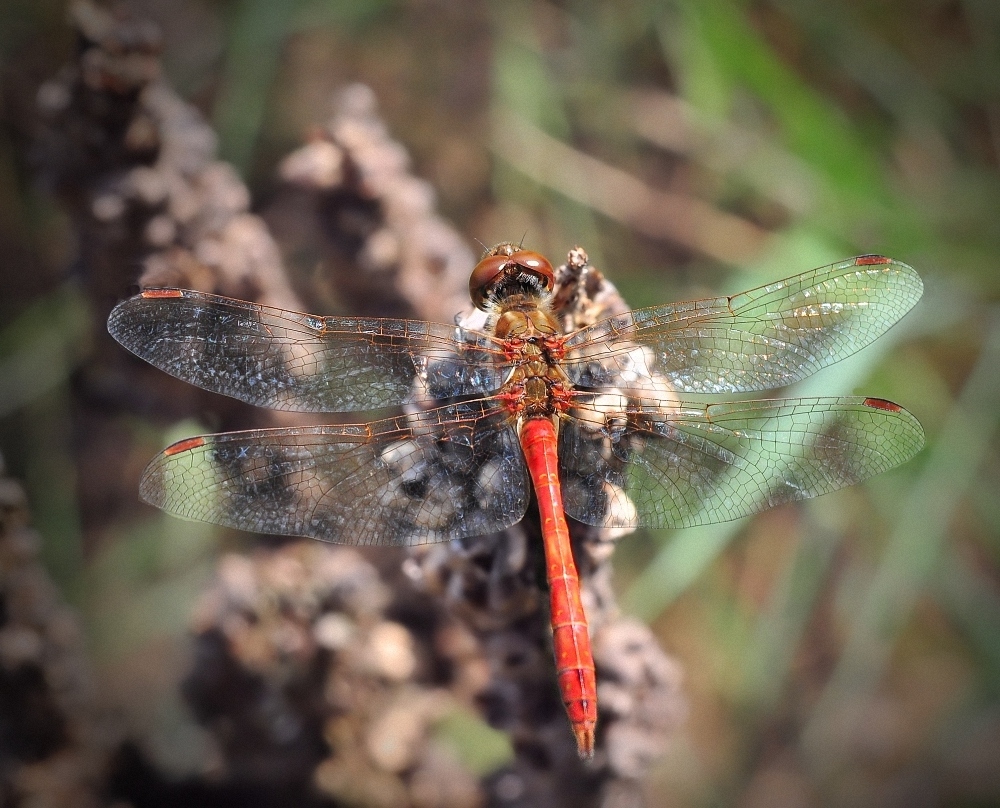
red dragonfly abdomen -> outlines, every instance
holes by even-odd
[[[520,440],[538,500],[549,590],[554,652],[558,684],[577,743],[580,756],[587,759],[593,756],[597,710],[596,679],[586,616],[582,604],[578,574],[573,557],[568,527],[563,510],[560,479],[558,475],[557,434],[552,421],[548,417],[528,418],[520,430]]]

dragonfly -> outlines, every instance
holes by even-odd
[[[855,484],[913,458],[924,442],[919,421],[898,404],[869,396],[703,402],[696,396],[773,390],[794,383],[862,349],[893,326],[921,298],[922,282],[911,266],[879,255],[863,255],[734,295],[626,311],[565,333],[552,307],[556,273],[546,257],[510,242],[487,251],[470,276],[470,293],[483,327],[383,318],[309,315],[185,289],[150,288],[114,307],[108,329],[125,348],[169,374],[210,391],[276,410],[333,413],[403,407],[403,414],[355,424],[271,428],[192,437],[170,445],[149,463],[140,480],[140,498],[179,517],[262,533],[301,536],[350,545],[408,546],[497,533],[522,520],[534,494],[540,519],[557,682],[581,758],[593,756],[597,721],[596,673],[567,519],[604,528],[680,528],[730,520]]]

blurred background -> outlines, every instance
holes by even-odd
[[[640,784],[647,805],[909,805],[1000,805],[1000,444],[1000,272],[1000,5],[988,0],[677,0],[657,2],[335,2],[331,0],[134,0],[126,8],[160,28],[162,77],[216,132],[218,158],[231,165],[275,234],[294,290],[322,313],[352,312],[351,298],[324,282],[324,264],[298,242],[282,196],[279,165],[331,117],[333,94],[358,81],[370,87],[390,136],[410,153],[410,171],[434,188],[437,210],[463,238],[471,269],[478,243],[516,239],[558,261],[578,243],[633,306],[733,293],[856,254],[883,253],[916,267],[927,288],[919,306],[877,344],[782,395],[872,395],[900,402],[921,419],[928,443],[917,459],[865,485],[742,521],[704,528],[629,536],[614,551],[615,585],[622,609],[646,622],[683,672],[687,716]],[[206,403],[183,420],[116,412],[97,429],[79,410],[80,389],[93,392],[93,365],[119,349],[100,334],[109,307],[135,289],[140,259],[95,291],[88,238],[71,197],[90,177],[58,169],[41,108],[59,106],[52,81],[77,57],[78,41],[64,2],[9,0],[0,9],[3,96],[0,163],[0,445],[8,476],[25,491],[4,501],[29,512],[49,593],[79,624],[93,702],[112,714],[155,777],[176,781],[211,778],[213,741],[178,689],[191,663],[191,618],[223,552],[250,552],[258,540],[170,520],[123,495],[149,457],[168,441],[229,423]],[[466,767],[482,779],[506,763],[510,750],[472,713],[437,727],[466,751]],[[0,703],[1,777],[43,753],[19,737],[11,697]],[[11,685],[20,647],[12,640],[0,649]],[[333,790],[342,804],[379,803]]]

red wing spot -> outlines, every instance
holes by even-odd
[[[878,398],[866,398],[863,402],[865,406],[890,412],[899,412],[902,408],[893,402]]]
[[[892,259],[885,256],[870,254],[857,257],[854,260],[856,266],[880,265],[892,263]]]
[[[183,290],[175,289],[148,289],[141,292],[141,297],[149,299],[180,298],[184,296]]]
[[[176,443],[164,450],[163,454],[168,457],[198,448],[204,445],[206,442],[204,437],[196,437],[184,440]]]

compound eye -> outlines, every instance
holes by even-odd
[[[551,291],[554,285],[554,273],[550,263],[544,256],[532,251],[513,249],[485,256],[477,265],[471,274],[469,283],[470,295],[477,308],[487,310],[486,300],[493,288],[508,275],[515,275],[519,272],[527,273],[539,280],[546,291]],[[495,250],[500,250],[509,245],[502,245]]]
[[[517,250],[507,259],[511,264],[515,264],[530,271],[542,280],[545,289],[550,292],[554,285],[554,272],[550,263],[545,257],[538,253],[526,250]]]
[[[485,301],[487,293],[492,286],[512,263],[511,257],[506,255],[490,255],[483,258],[475,267],[470,277],[469,285],[470,295],[475,306],[481,310],[486,310]]]

